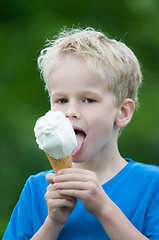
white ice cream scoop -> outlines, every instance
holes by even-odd
[[[66,157],[70,155],[75,148],[76,148],[77,144],[76,136],[70,121],[61,111],[48,111],[46,114],[38,119],[35,125],[34,130],[36,138],[36,141],[39,146],[39,148],[47,153],[52,157],[56,159],[66,158]]]

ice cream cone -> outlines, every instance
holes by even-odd
[[[56,174],[60,169],[71,168],[72,166],[72,155],[70,155],[67,157],[63,159],[64,158],[58,159],[56,159],[52,157],[47,153],[46,154],[53,169]]]

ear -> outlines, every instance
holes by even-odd
[[[126,98],[120,106],[117,111],[115,122],[115,125],[120,128],[122,128],[126,126],[131,120],[135,109],[135,105],[133,100],[129,98]]]

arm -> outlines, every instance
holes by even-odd
[[[86,170],[80,169],[66,169],[59,172],[53,179],[54,183],[54,187],[56,188],[58,193],[62,195],[69,196],[77,198],[80,198],[83,203],[88,211],[96,216],[102,225],[107,234],[111,240],[136,240],[141,239],[139,240],[144,240],[148,239],[135,228],[113,201],[109,198],[100,185],[96,176],[95,173]]]
[[[55,174],[51,173],[46,176],[46,178],[50,183],[50,184],[47,188],[47,193],[46,191],[45,197],[48,207],[48,215],[44,223],[40,229],[38,231],[31,239],[32,240],[39,240],[43,239],[48,240],[56,240],[58,237],[68,218],[70,214],[73,210],[75,208],[76,202],[76,198],[67,196],[60,195],[56,190],[53,185],[53,181],[52,180]]]
[[[38,240],[42,239],[49,240],[56,240],[62,229],[62,226],[59,226],[54,223],[53,222],[49,216],[48,216],[45,221],[41,228],[38,231],[31,239],[32,240]]]
[[[99,215],[99,220],[107,233],[111,240],[127,240],[125,239],[134,240],[139,240],[137,239],[144,240],[149,239],[142,234],[142,233],[137,230],[127,218],[117,206],[118,205],[114,204],[109,198],[107,205],[108,204],[102,211]]]

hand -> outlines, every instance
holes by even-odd
[[[103,208],[107,203],[108,197],[101,186],[99,182],[95,173],[87,170],[70,168],[71,169],[64,169],[59,171],[57,175],[53,178],[54,182],[54,186],[57,191],[61,196],[79,198],[83,203],[85,207],[90,213],[95,215],[98,219],[101,216]]]
[[[62,195],[55,190],[54,185],[53,179],[55,175],[56,174],[50,173],[46,175],[46,179],[50,182],[50,184],[47,188],[47,193],[46,191],[45,197],[48,207],[48,214],[49,216],[55,224],[60,225],[64,225],[66,222],[71,212],[72,212],[76,205],[77,199],[74,197],[73,197]]]

